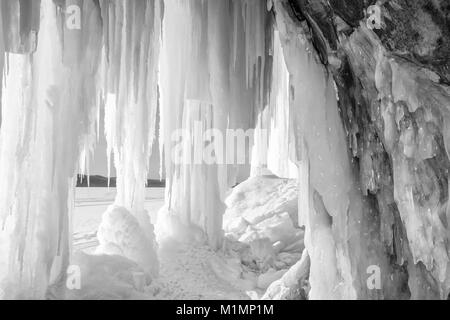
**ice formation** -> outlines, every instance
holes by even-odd
[[[51,1],[42,1],[39,9],[34,1],[26,4],[17,1],[2,2],[2,15],[11,17],[4,25],[12,31],[4,31],[10,37],[5,40],[7,51],[3,85],[2,108],[2,124],[0,138],[0,172],[1,182],[0,211],[2,226],[9,226],[1,231],[10,234],[9,252],[0,258],[7,259],[8,269],[2,283],[6,297],[35,298],[44,298],[48,283],[56,282],[65,276],[65,269],[69,263],[70,235],[69,213],[72,207],[73,187],[77,159],[85,137],[93,130],[92,120],[97,104],[97,67],[99,62],[101,38],[100,15],[93,2],[85,1],[82,9],[89,14],[84,15],[82,26],[89,29],[90,33],[82,33],[78,30],[69,30],[64,27],[62,10]],[[35,24],[40,16],[39,31]]]
[[[444,25],[438,22],[435,16],[444,13],[442,1],[424,3],[417,1],[402,1],[392,8],[389,4],[378,4],[388,22],[380,33],[370,29],[364,21],[363,4],[351,1],[335,3],[319,0],[313,5],[306,1],[274,1],[277,25],[283,44],[283,50],[290,76],[290,105],[296,109],[290,115],[295,144],[295,160],[299,168],[299,210],[300,224],[305,224],[306,230],[305,242],[311,261],[309,298],[412,299],[447,298],[449,294],[448,281],[448,222],[447,205],[448,199],[447,108],[449,101],[448,78],[448,49],[441,47],[435,37],[449,38]],[[380,271],[380,287],[372,288],[366,282],[373,268]],[[295,6],[292,10],[284,10],[288,3]]]
[[[274,28],[271,52],[270,56],[272,63],[269,99],[259,114],[256,124],[254,144],[252,152],[252,176],[263,174],[261,169],[266,168],[277,176],[284,178],[297,178],[298,172],[296,165],[291,156],[293,149],[291,145],[292,141],[290,119],[290,106],[289,102],[290,92],[290,75],[286,65],[286,61],[284,55],[279,31]]]
[[[307,280],[309,275],[310,269],[310,259],[307,251],[305,250],[300,260],[284,274],[280,279],[273,282],[270,285],[261,300],[293,300],[300,296],[306,297],[306,292],[301,292],[302,288]]]
[[[196,139],[203,137],[208,129],[213,129],[224,135],[228,128],[250,128],[254,114],[264,100],[266,43],[265,35],[266,21],[269,19],[264,1],[245,0],[224,1],[220,0],[202,1],[170,0],[165,2],[160,70],[161,112],[161,145],[164,149],[167,187],[167,211],[171,212],[185,227],[198,226],[204,231],[211,246],[219,248],[222,241],[222,218],[225,208],[223,201],[229,186],[234,184],[235,166],[228,166],[217,160],[215,164],[209,165],[204,163],[198,164],[193,160],[177,164],[173,160],[177,144],[182,144],[183,157],[193,158],[207,152],[203,145],[196,143]],[[218,143],[218,136],[208,138],[208,144],[215,145],[215,153],[232,153]],[[174,138],[174,132],[181,129],[187,130],[191,138],[180,141],[180,136]]]
[[[149,162],[156,133],[156,119],[158,104],[158,68],[160,40],[161,36],[162,6],[161,1],[152,1],[101,1],[101,7],[104,45],[103,50],[103,73],[105,108],[105,133],[108,144],[108,168],[110,168],[113,153],[117,174],[117,192],[116,205],[126,207],[135,214],[143,227],[152,233],[148,216],[144,211],[144,195],[149,167]]]
[[[149,235],[140,225],[138,221],[129,211],[124,208],[113,205],[104,213],[97,235],[100,244],[96,251],[97,254],[105,254],[122,256],[136,263],[147,274],[149,278],[155,278],[158,274],[158,263],[152,234]]]
[[[102,77],[102,95],[105,107],[105,134],[107,142],[108,179],[110,175],[112,158],[117,172],[117,193],[115,201],[116,208],[111,208],[105,212],[99,231],[100,245],[106,247],[114,245],[119,247],[119,254],[136,262],[153,278],[157,275],[158,266],[153,228],[148,212],[144,209],[145,191],[149,169],[149,163],[156,135],[156,121],[158,105],[158,69],[161,34],[161,27],[163,7],[161,1],[100,1],[103,26]],[[129,215],[128,210],[137,218],[138,225],[134,225],[133,217]],[[135,233],[134,238],[131,233]]]
[[[214,269],[242,282],[244,287],[267,289],[265,298],[289,298],[298,287],[294,282],[309,277],[309,299],[404,298],[447,298],[450,291],[448,236],[449,119],[448,53],[442,43],[449,39],[441,20],[431,18],[444,12],[440,0],[424,8],[420,1],[412,1],[410,13],[422,16],[411,29],[398,10],[403,1],[394,7],[382,4],[395,18],[381,35],[362,24],[364,8],[358,1],[234,0],[49,0],[33,1],[11,0],[1,2],[0,27],[1,112],[0,123],[0,288],[7,298],[63,297],[66,270],[71,260],[71,213],[73,208],[74,176],[78,173],[89,175],[91,153],[100,134],[106,134],[109,170],[114,163],[117,173],[117,195],[114,205],[106,212],[99,233],[101,249],[110,256],[72,257],[83,265],[122,265],[127,285],[133,287],[129,275],[140,268],[156,278],[157,260],[153,227],[143,205],[150,158],[155,141],[159,140],[162,165],[166,173],[166,206],[162,209],[168,233],[227,252],[234,259],[209,261]],[[227,131],[250,129],[250,143],[237,151]],[[367,285],[367,271],[375,266],[382,270],[382,288],[373,291]],[[82,13],[79,28],[68,24],[69,7],[79,6]],[[105,114],[105,133],[99,131],[102,107]],[[244,164],[229,158],[238,151]],[[205,156],[217,160],[210,163],[204,162]],[[407,41],[396,41],[403,32]],[[116,292],[114,275],[111,291]],[[269,170],[279,177],[267,176]]]

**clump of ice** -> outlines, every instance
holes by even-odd
[[[153,277],[157,276],[159,267],[157,259],[156,250],[153,240],[140,226],[136,218],[125,208],[111,205],[104,214],[97,234],[100,245],[97,249],[96,253],[100,254],[119,255],[127,258],[136,263],[149,275]]]
[[[224,217],[224,227],[226,239],[225,246],[225,251],[240,259],[242,266],[240,277],[243,284],[247,285],[247,290],[256,290],[255,296],[262,295],[269,285],[283,276],[286,271],[300,259],[304,246],[303,240],[305,231],[299,227],[297,215],[298,207],[298,193],[297,182],[292,179],[281,179],[266,171],[266,175],[251,178],[234,188],[226,201],[228,207]],[[228,270],[231,260],[223,262],[223,269],[216,266],[216,270]]]
[[[288,247],[302,240],[303,236],[302,230],[298,226],[297,219],[298,203],[298,193],[297,182],[292,179],[282,179],[272,175],[265,175],[251,178],[237,186],[226,200],[227,208],[224,217],[224,230],[227,237],[249,245],[256,241],[265,239],[279,252]],[[301,251],[302,247],[297,249]]]
[[[287,212],[291,218],[293,224],[297,225],[298,193],[297,182],[293,179],[281,179],[274,175],[267,174],[251,178],[237,186],[226,200],[227,208],[224,217],[224,228],[225,232],[233,232],[242,233],[244,225],[255,225],[278,214]],[[242,228],[235,229],[237,221],[243,222]],[[240,216],[244,221],[238,219]]]

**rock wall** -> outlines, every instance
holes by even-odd
[[[285,38],[285,56],[293,55],[291,51],[304,49],[292,46],[294,37],[301,37],[313,47],[310,57],[323,65],[324,78],[333,80],[337,93],[337,106],[341,122],[330,129],[344,129],[346,156],[336,157],[336,161],[347,161],[349,170],[348,176],[355,185],[341,194],[350,200],[342,210],[336,210],[337,201],[330,201],[330,196],[312,183],[311,200],[316,214],[320,206],[330,216],[330,237],[324,244],[315,239],[308,247],[333,256],[334,268],[323,270],[325,274],[348,289],[336,294],[332,289],[328,293],[329,298],[409,298],[446,299],[450,293],[449,248],[448,172],[449,166],[448,131],[450,99],[449,74],[450,48],[448,39],[450,35],[450,11],[448,1],[369,1],[335,0],[330,1],[280,0],[272,2],[278,28]],[[376,267],[381,271],[381,286],[372,287],[367,283]],[[313,176],[320,167],[313,164],[312,153],[309,146],[308,175]],[[306,226],[312,236],[324,231],[306,219]],[[311,277],[314,276],[314,264],[319,265],[322,258],[311,253]],[[309,109],[290,111],[311,118],[313,103]],[[326,170],[324,179],[333,182],[336,172]],[[380,12],[380,20],[373,22],[375,12]],[[334,250],[326,251],[330,242],[334,242]],[[314,199],[322,199],[319,207]],[[297,72],[290,67],[289,73]]]

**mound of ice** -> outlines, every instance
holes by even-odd
[[[159,267],[157,258],[155,242],[151,234],[149,235],[141,228],[137,220],[129,211],[124,208],[113,205],[111,205],[104,214],[97,235],[100,245],[96,251],[97,254],[116,255],[122,256],[136,263],[152,278],[157,276]]]
[[[264,175],[251,178],[237,186],[226,200],[227,208],[224,217],[224,230],[228,239],[232,239],[250,245],[256,255],[260,250],[266,257],[271,250],[275,255],[282,251],[297,251],[301,253],[303,249],[303,230],[298,227],[298,189],[296,180],[279,178],[273,175]]]
[[[298,262],[304,249],[304,230],[298,227],[298,194],[297,181],[290,179],[282,179],[270,174],[251,178],[234,188],[232,192],[226,201],[228,208],[224,216],[224,228],[227,240],[225,244],[227,252],[240,258],[243,268],[240,278],[245,279],[250,275],[255,276],[255,287],[264,290],[273,282],[281,278],[289,268]]]
[[[288,213],[291,218],[294,225],[298,226],[298,191],[296,179],[283,179],[273,175],[265,175],[251,178],[235,187],[231,194],[225,201],[228,208],[225,213],[224,220],[224,228],[225,232],[242,234],[248,225],[255,225],[277,214]]]

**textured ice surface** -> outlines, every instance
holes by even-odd
[[[270,91],[268,101],[264,103],[264,109],[260,111],[256,124],[254,143],[252,150],[252,176],[260,174],[262,169],[267,168],[277,176],[284,178],[297,178],[298,170],[291,156],[292,149],[291,142],[290,116],[291,114],[289,101],[290,95],[290,76],[287,68],[280,37],[279,31],[275,29],[273,35],[271,54],[272,64],[271,68]]]
[[[265,171],[267,175],[253,177],[235,187],[225,202],[228,207],[224,216],[224,228],[227,239],[225,246],[227,251],[236,256],[242,265],[240,278],[245,280],[245,284],[254,290],[265,290],[271,283],[280,278],[291,266],[297,262],[304,247],[303,241],[304,231],[298,227],[297,220],[298,194],[297,181],[289,179],[281,179]],[[229,265],[230,261],[224,261],[221,265]]]
[[[234,188],[226,200],[227,208],[224,218],[224,229],[228,233],[227,224],[228,222],[232,223],[234,218],[242,217],[247,224],[255,225],[266,219],[270,218],[276,214],[280,214],[285,212],[289,214],[294,224],[297,220],[298,190],[296,180],[282,179],[270,174],[251,178],[243,182]]]
[[[307,293],[305,289],[308,285],[306,282],[310,271],[310,259],[306,250],[305,250],[300,260],[286,272],[283,275],[280,279],[273,282],[270,285],[261,300],[290,300],[307,299]]]
[[[97,235],[100,244],[96,251],[98,254],[121,255],[136,263],[152,277],[157,277],[159,267],[156,255],[156,249],[152,238],[153,233],[148,234],[139,224],[138,220],[125,208],[111,205],[104,214]]]

